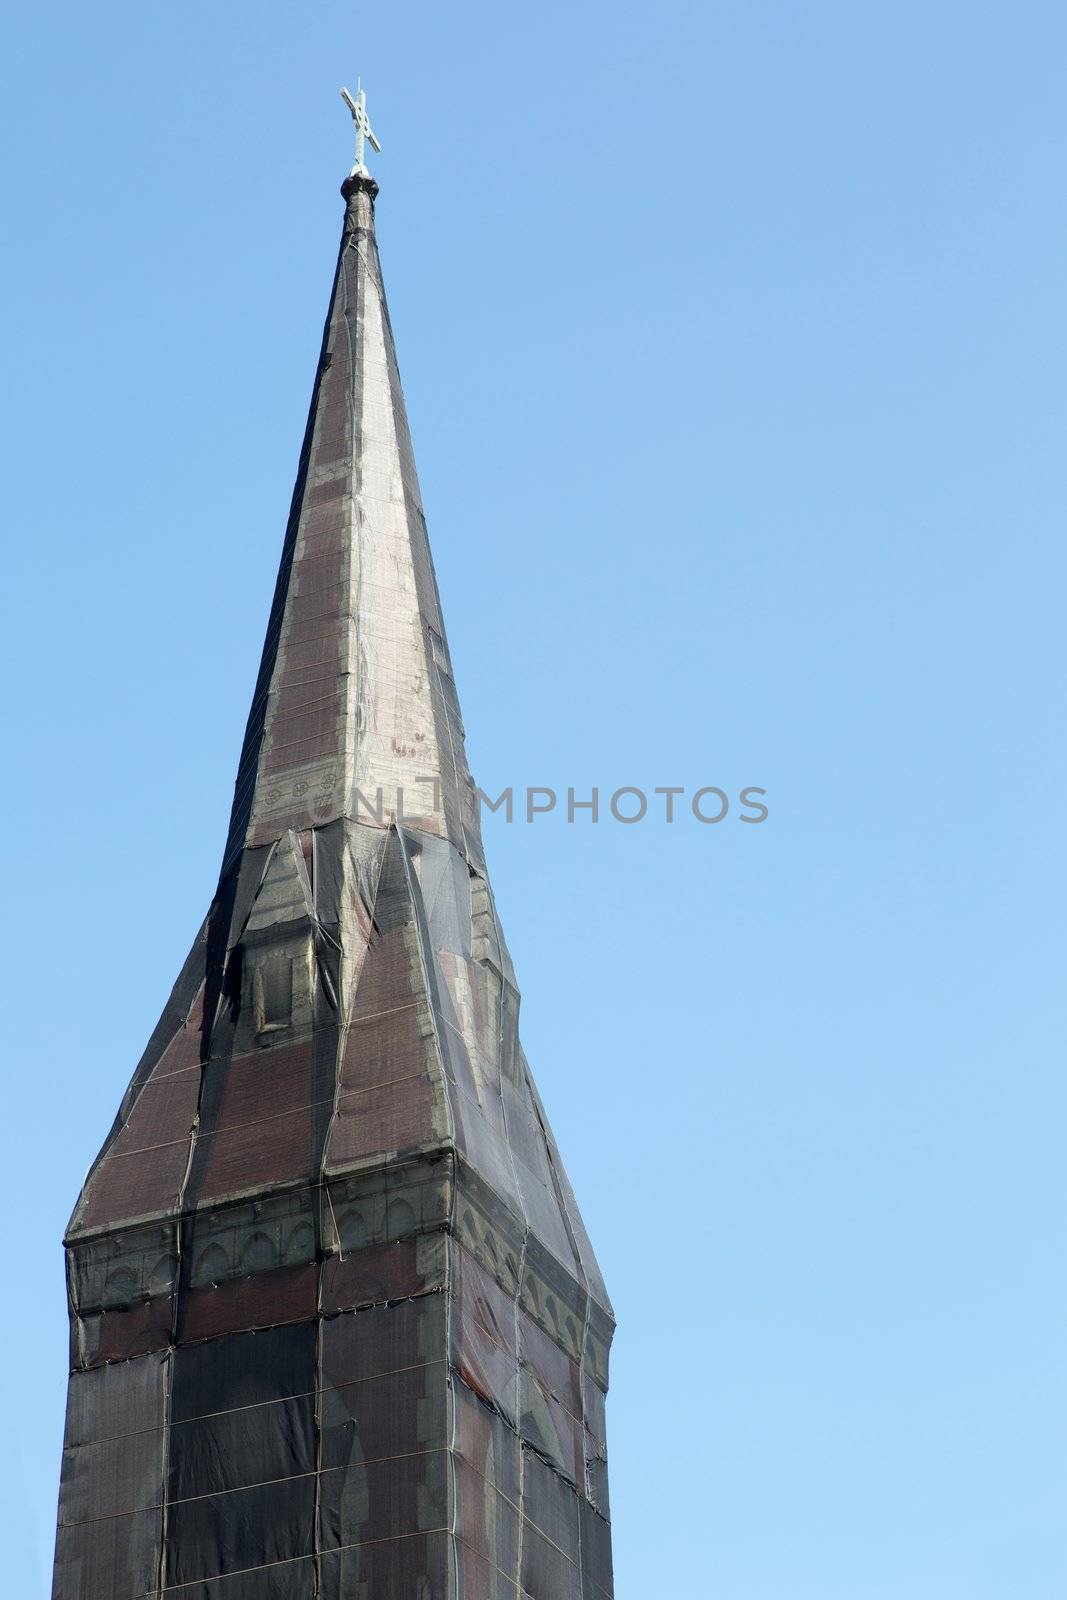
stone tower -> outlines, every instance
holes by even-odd
[[[375,181],[360,167],[346,182],[343,235],[264,650],[239,765],[228,839],[216,895],[79,1199],[66,1237],[72,1359],[53,1600],[600,1600],[611,1593],[604,1410],[612,1316],[602,1280],[517,1036],[518,992],[490,890],[374,236]]]

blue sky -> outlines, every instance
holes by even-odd
[[[4,1261],[5,1570],[11,1594],[47,1595],[67,1361],[61,1229],[214,886],[333,265],[351,143],[337,87],[362,73],[381,140],[379,237],[473,766],[482,786],[766,786],[766,824],[486,822],[491,872],[524,993],[524,1037],[619,1314],[609,1415],[618,1600],[1061,1600],[1067,1586],[1067,1292],[1064,1288],[1063,671],[1067,11],[1055,3],[562,5],[116,4],[19,9],[4,22],[6,417],[6,1030]]]

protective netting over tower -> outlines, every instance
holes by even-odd
[[[79,1199],[67,1236],[72,1358],[54,1587],[56,1600],[596,1600],[611,1593],[604,1409],[612,1315],[601,1278],[517,1037],[518,991],[490,892],[374,238],[375,183],[364,171],[347,180],[344,233],[264,654],[243,748],[222,875],[210,910]]]

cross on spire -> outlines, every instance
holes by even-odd
[[[350,176],[370,176],[369,172],[364,162],[364,151],[365,141],[369,142],[373,150],[380,153],[381,146],[370,124],[366,109],[366,96],[361,86],[361,81],[357,79],[357,94],[354,98],[346,88],[341,88],[340,94],[351,114],[355,130],[356,146],[356,158]]]

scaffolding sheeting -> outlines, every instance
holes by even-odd
[[[604,1411],[612,1315],[602,1280],[517,1037],[518,991],[489,888],[374,239],[372,179],[348,179],[345,229],[267,640],[241,759],[229,839],[217,894],[75,1209],[66,1240],[73,1352],[53,1600],[309,1600],[365,1594],[376,1600],[594,1600],[611,1592]]]

